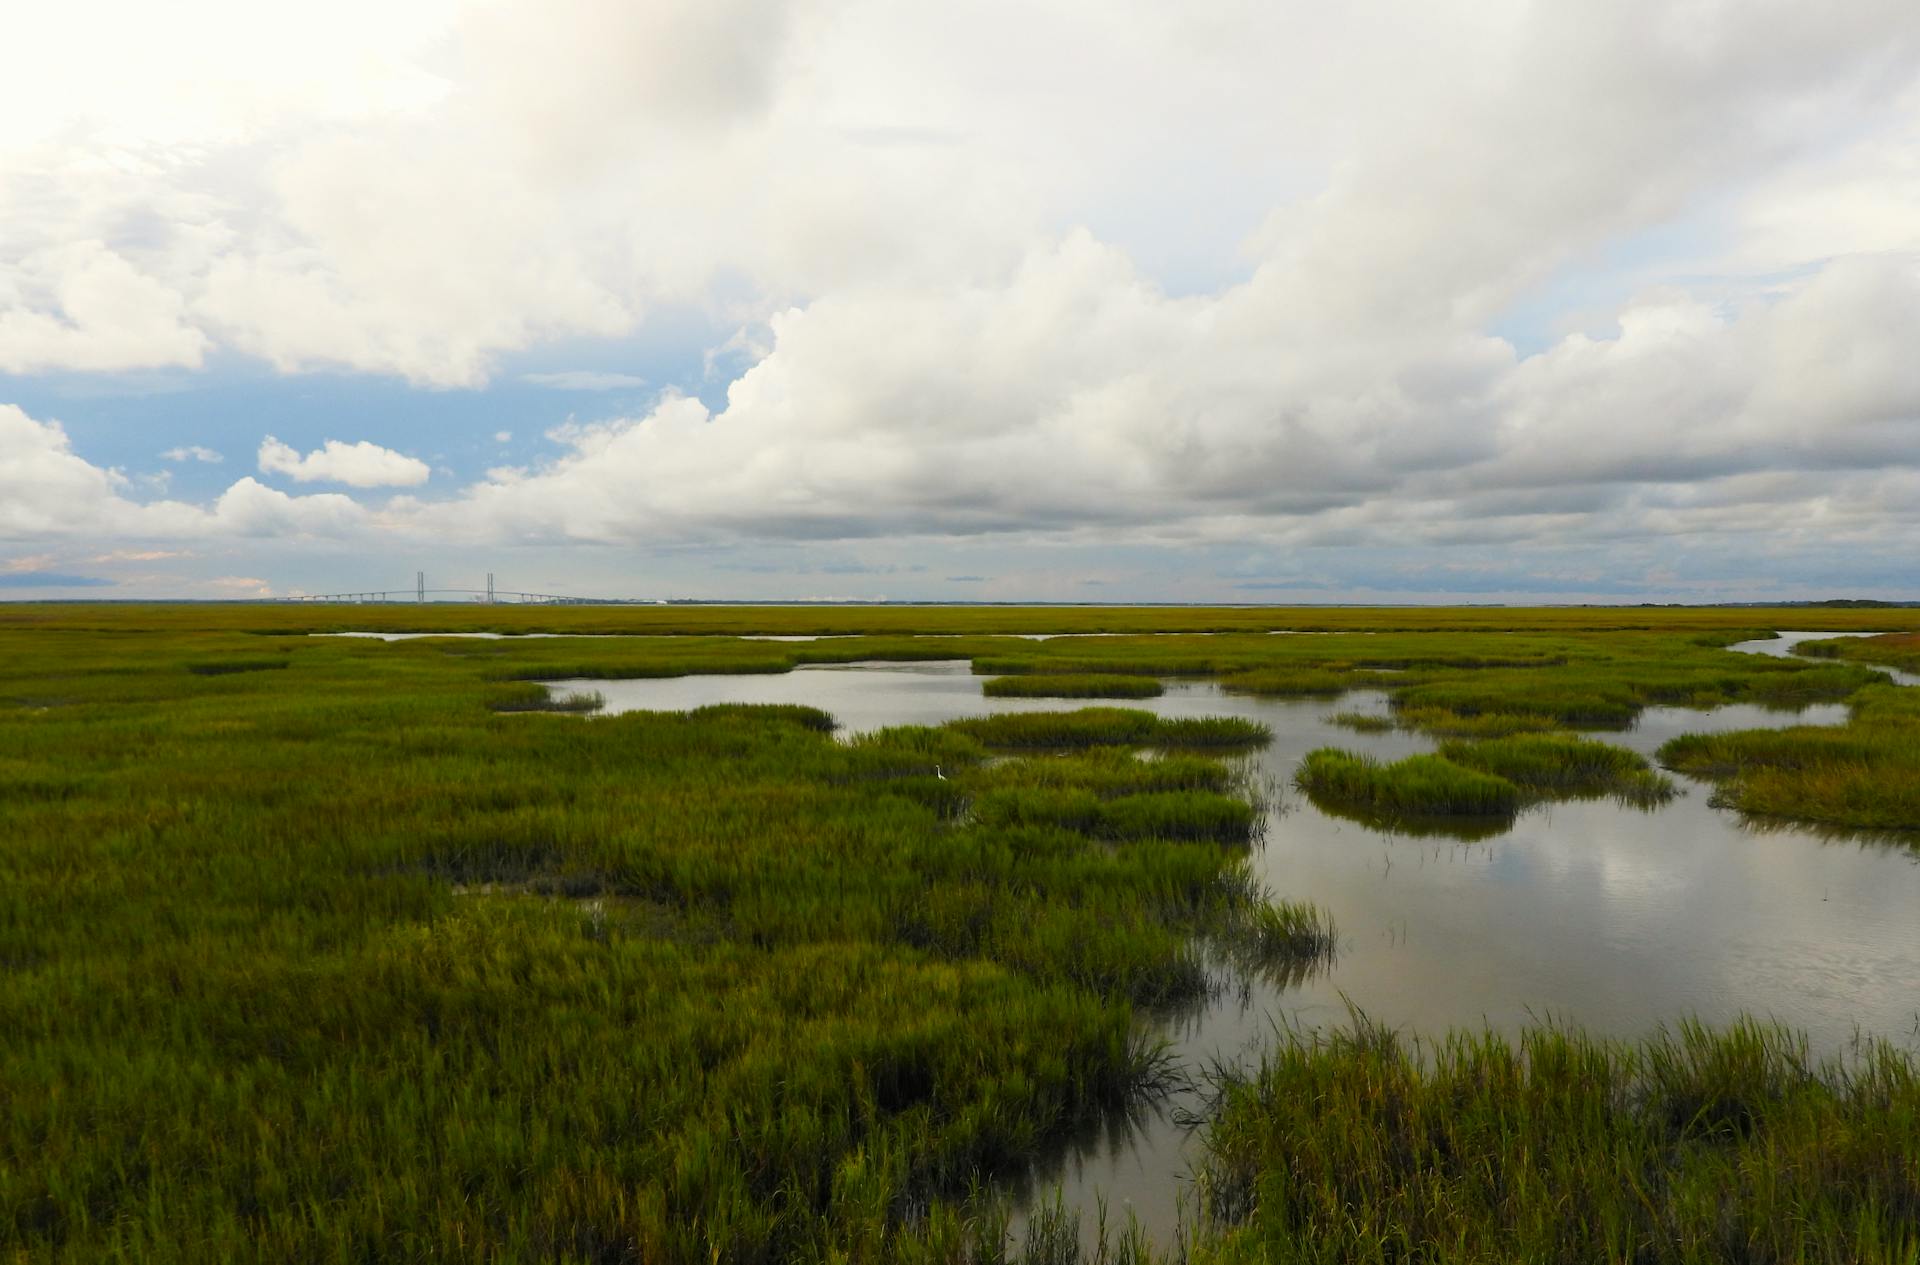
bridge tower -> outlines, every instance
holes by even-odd
[[[416,572],[416,601],[423,604],[425,600],[425,583],[424,570]]]

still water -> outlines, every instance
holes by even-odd
[[[1404,733],[1359,734],[1324,721],[1333,710],[1386,712],[1385,695],[1363,691],[1333,702],[1265,700],[1223,693],[1210,684],[1172,683],[1162,698],[1124,703],[1171,716],[1236,715],[1267,723],[1275,741],[1250,759],[1271,800],[1265,838],[1252,860],[1275,894],[1313,901],[1331,914],[1340,932],[1338,956],[1321,975],[1285,986],[1256,980],[1182,1013],[1155,1017],[1187,1065],[1248,1064],[1277,1029],[1340,1026],[1351,1008],[1418,1034],[1487,1025],[1505,1032],[1547,1017],[1628,1038],[1687,1015],[1720,1022],[1744,1013],[1779,1020],[1807,1032],[1818,1049],[1840,1051],[1859,1033],[1920,1046],[1920,853],[1901,844],[1825,837],[1802,828],[1757,828],[1708,803],[1710,787],[1681,778],[1682,796],[1650,813],[1605,800],[1551,804],[1523,814],[1510,830],[1478,841],[1396,836],[1324,814],[1290,788],[1291,772],[1307,750],[1333,744],[1390,759],[1432,748],[1428,739]],[[608,711],[684,709],[717,702],[802,703],[829,710],[848,733],[1004,711],[1072,708],[1078,701],[987,699],[966,662],[808,666],[787,674],[551,682],[554,691],[600,690]],[[1134,1214],[1162,1243],[1174,1236],[1199,1138],[1179,1122],[1197,1101],[1179,1096],[1079,1144],[1034,1175],[1033,1194],[1090,1209],[1103,1198],[1111,1222]],[[1629,732],[1599,735],[1648,754],[1680,732],[1845,722],[1845,707],[1825,704],[1790,713],[1740,705],[1705,711],[1654,707]],[[1781,654],[1803,633],[1735,648]]]

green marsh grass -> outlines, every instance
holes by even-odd
[[[838,726],[831,714],[820,708],[796,704],[754,704],[720,703],[690,709],[686,715],[695,720],[736,720],[751,723],[778,722],[824,734],[833,732]],[[930,749],[943,747],[942,737],[936,729],[895,730],[890,734],[877,735],[867,743],[874,749],[897,753],[914,750],[918,744]],[[967,750],[959,758],[977,759],[977,753]],[[600,703],[604,706],[604,696],[600,696]]]
[[[1150,677],[1114,674],[1047,674],[1028,676],[1006,676],[990,679],[983,684],[983,693],[989,697],[1048,698],[1154,698],[1164,692],[1163,683]]]
[[[1183,749],[1242,749],[1270,742],[1271,734],[1264,724],[1238,718],[1162,718],[1146,711],[1112,708],[1088,708],[1070,712],[1003,713],[951,722],[949,727],[978,740],[987,747],[1003,749],[1065,749],[1117,745]]]
[[[1258,957],[1304,962],[1321,960],[1333,952],[1337,942],[1337,932],[1331,919],[1323,910],[1307,902],[1266,900],[1254,904],[1236,928],[1230,939],[1247,945]]]
[[[1665,743],[1658,752],[1659,762],[1672,770],[1720,782],[1714,802],[1763,818],[1780,818],[1901,836],[1920,846],[1920,689],[1881,685],[1858,693],[1850,703],[1850,722],[1844,727],[1797,726],[1788,729],[1682,736]]]
[[[0,605],[0,1182],[0,1249],[29,1260],[387,1259],[762,1262],[996,1259],[969,1193],[1167,1080],[1164,1054],[1139,1025],[1140,1008],[1188,1001],[1209,989],[1209,945],[1267,946],[1289,971],[1332,944],[1323,914],[1254,891],[1244,856],[1247,789],[1220,760],[1267,737],[1247,721],[1168,721],[1115,708],[893,729],[836,743],[817,709],[736,707],[606,717],[500,715],[495,707],[548,697],[537,681],[753,672],[874,659],[1006,659],[1021,675],[1323,672],[1378,677],[1402,725],[1425,719],[1497,732],[1581,723],[1573,698],[1636,706],[1852,696],[1849,726],[1675,751],[1670,764],[1727,770],[1723,794],[1743,808],[1845,824],[1916,820],[1915,707],[1855,664],[1761,660],[1716,649],[1761,621],[1844,630],[1901,628],[1889,612],[875,608],[623,608]],[[589,641],[309,640],[307,631],[422,629],[677,634]],[[1742,1181],[1813,1182],[1798,1150],[1701,1177],[1689,1199],[1736,1198]],[[1890,1089],[1833,1136],[1901,1139],[1912,1113]],[[1073,631],[1177,634],[1029,644],[995,633]],[[861,634],[811,644],[732,641],[746,632]],[[258,660],[271,670],[196,671]]]
[[[1435,711],[1455,716],[1516,715],[1576,728],[1627,728],[1644,704],[1629,684],[1610,680],[1594,681],[1543,680],[1536,675],[1499,670],[1475,674],[1472,678],[1421,685],[1394,694],[1394,707],[1418,712]]]
[[[1552,798],[1586,795],[1612,795],[1641,806],[1657,805],[1670,799],[1678,792],[1673,783],[1653,770],[1645,758],[1625,748],[1568,734],[1547,733],[1519,735],[1480,741],[1449,741],[1442,744],[1438,755],[1459,765],[1503,778],[1531,794]]]
[[[1203,942],[1250,911],[1244,855],[1252,814],[1227,766],[1191,753],[1146,761],[1116,750],[997,760],[961,729],[903,727],[836,743],[816,708],[730,706],[606,717],[499,715],[498,704],[547,699],[527,678],[554,664],[646,674],[766,665],[765,645],[594,644],[576,660],[565,643],[300,641],[275,644],[284,669],[206,675],[184,668],[259,654],[257,636],[146,627],[122,611],[120,631],[0,631],[0,1217],[0,1248],[33,1260],[353,1259],[718,1261],[954,1259],[972,1188],[1023,1166],[1079,1126],[1166,1083],[1164,1057],[1136,1014],[1207,990]],[[1091,830],[1055,819],[987,824],[972,807],[1026,794],[1090,794],[1101,807]],[[1125,723],[1130,741],[1155,747],[1224,740],[1208,726]]]
[[[210,676],[269,670],[281,670],[290,666],[290,659],[283,657],[252,656],[227,658],[195,662],[189,662],[186,666],[188,671],[197,675]]]
[[[1171,645],[1159,638],[1101,640],[1105,650],[1097,658],[1087,642],[1059,640],[1068,649],[1049,652],[1041,647],[1056,643],[1019,643],[1014,647],[999,647],[974,659],[973,670],[976,674],[1054,676],[1066,677],[1139,675],[1154,677],[1207,677],[1221,671],[1221,660],[1201,651],[1212,649],[1220,643],[1210,637],[1197,647],[1198,638],[1183,638]]]
[[[1039,754],[994,768],[995,785],[1004,788],[1041,788],[1087,790],[1104,798],[1147,791],[1202,791],[1246,793],[1240,773],[1234,767],[1215,758],[1183,754],[1169,754],[1146,760],[1128,748],[1097,747],[1065,754]]]
[[[1518,734],[1552,732],[1560,727],[1552,717],[1504,712],[1490,712],[1462,715],[1443,707],[1399,705],[1394,709],[1394,723],[1399,727],[1444,738],[1488,739],[1509,737]]]
[[[603,606],[376,603],[317,603],[145,604],[60,602],[5,604],[0,626],[25,631],[127,632],[131,628],[159,632],[278,634],[345,631],[641,634],[716,637],[750,634],[898,636],[978,636],[1025,633],[1182,634],[1264,635],[1272,630],[1326,633],[1379,632],[1497,636],[1512,640],[1511,634],[1660,634],[1674,639],[1719,638],[1721,643],[1763,637],[1779,627],[1841,631],[1910,631],[1914,612],[1895,609],[1656,607],[1099,607],[899,606],[690,604]]]
[[[1151,792],[1104,798],[1089,790],[1008,788],[981,795],[973,804],[974,821],[986,827],[1060,826],[1094,838],[1117,841],[1146,840],[1198,840],[1244,844],[1254,840],[1258,819],[1254,808],[1243,800],[1200,789]]]
[[[1897,632],[1868,637],[1802,641],[1793,648],[1794,653],[1802,656],[1846,660],[1861,664],[1885,666],[1920,674],[1920,632]]]
[[[1491,669],[1452,679],[1421,682],[1393,691],[1392,706],[1405,716],[1435,720],[1442,726],[1461,718],[1520,717],[1537,726],[1553,725],[1581,729],[1619,729],[1628,727],[1644,707],[1656,705],[1703,708],[1742,701],[1787,708],[1843,699],[1866,686],[1884,682],[1884,676],[1860,667],[1823,668],[1802,666],[1784,671],[1756,665],[1785,662],[1756,656],[1736,656],[1709,647],[1691,648],[1668,647],[1669,653],[1658,658],[1637,646],[1634,654],[1542,671]],[[1519,731],[1509,719],[1492,721],[1487,736]]]
[[[1397,727],[1395,718],[1359,712],[1338,712],[1327,715],[1324,719],[1327,723],[1362,733],[1375,734],[1391,732]]]
[[[501,699],[494,704],[494,710],[505,712],[533,712],[588,713],[597,711],[605,707],[605,695],[600,691],[570,691],[558,694],[542,690],[540,696],[518,693]]]
[[[1524,803],[1520,788],[1505,778],[1471,769],[1438,755],[1417,755],[1386,763],[1365,755],[1324,746],[1307,754],[1296,771],[1295,784],[1317,802],[1325,801],[1382,818],[1484,817],[1510,818]]]
[[[1678,789],[1635,752],[1565,733],[1532,733],[1476,741],[1450,740],[1436,752],[1389,762],[1327,746],[1308,753],[1296,771],[1295,783],[1324,810],[1401,833],[1436,833],[1464,837],[1485,837],[1486,832],[1470,829],[1463,835],[1453,819],[1479,819],[1503,825],[1534,800],[1609,795],[1641,808],[1652,808],[1672,798]]]
[[[1712,1031],[1688,1022],[1631,1045],[1557,1028],[1531,1028],[1516,1039],[1464,1032],[1419,1045],[1357,1017],[1351,1029],[1322,1036],[1293,1036],[1268,1055],[1257,1072],[1223,1083],[1198,1187],[1212,1227],[1192,1256],[1198,1263],[1381,1261],[1913,1261],[1920,1253],[1920,1070],[1910,1053],[1870,1044],[1846,1060],[1816,1062],[1801,1037],[1750,1020]]]

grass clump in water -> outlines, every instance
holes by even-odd
[[[1526,734],[1475,742],[1457,740],[1443,743],[1438,754],[1456,764],[1500,777],[1537,796],[1553,798],[1586,795],[1613,795],[1636,805],[1651,806],[1668,801],[1678,792],[1673,783],[1653,770],[1645,758],[1629,750],[1598,741],[1567,734]]]
[[[1747,813],[1899,835],[1920,844],[1920,689],[1884,685],[1855,695],[1850,723],[1843,727],[1810,726],[1678,737],[1664,744],[1656,755],[1662,765],[1679,772],[1720,782],[1713,802]]]
[[[1874,1044],[1851,1060],[1815,1063],[1802,1037],[1748,1020],[1714,1031],[1689,1023],[1631,1046],[1556,1028],[1533,1028],[1514,1040],[1492,1034],[1458,1034],[1421,1046],[1357,1017],[1352,1031],[1294,1038],[1266,1058],[1257,1073],[1224,1083],[1200,1176],[1201,1211],[1212,1227],[1192,1259],[1212,1265],[1400,1259],[1497,1261],[1912,1261],[1920,1251],[1920,1071],[1912,1055]]]
[[[1162,720],[1153,745],[1165,748],[1205,749],[1209,748],[1240,749],[1265,745],[1272,740],[1271,730],[1264,723],[1233,717],[1189,717]]]
[[[1358,712],[1337,712],[1323,718],[1328,723],[1364,734],[1379,734],[1393,731],[1397,726],[1395,720],[1391,717]]]
[[[1426,733],[1442,738],[1483,739],[1508,737],[1517,734],[1551,732],[1560,729],[1559,722],[1551,717],[1507,712],[1491,712],[1463,715],[1447,708],[1395,704],[1395,720],[1399,727]]]
[[[496,702],[493,710],[504,712],[587,713],[601,710],[605,704],[605,694],[596,690],[581,690],[561,692],[541,689],[538,695],[528,692],[517,692]]]
[[[831,714],[822,709],[800,704],[742,703],[708,704],[685,713],[695,720],[733,721],[756,725],[768,723],[787,724],[818,733],[831,733],[838,727]],[[900,742],[876,736],[875,746],[897,746]],[[935,732],[918,731],[914,737]],[[602,698],[597,690],[591,695]]]
[[[1311,902],[1261,899],[1251,905],[1239,920],[1232,938],[1236,945],[1244,945],[1260,958],[1278,957],[1302,961],[1321,959],[1333,952],[1337,942],[1337,932],[1330,915]]]
[[[1160,680],[1145,676],[1120,674],[1041,674],[995,677],[983,683],[983,693],[989,697],[1046,698],[1156,698],[1165,691]]]
[[[1803,641],[1793,648],[1795,654],[1809,657],[1850,660],[1858,663],[1881,665],[1920,674],[1920,632],[1898,632],[1866,637]]]
[[[1264,724],[1232,717],[1163,719],[1145,711],[1113,708],[1090,708],[1069,712],[1006,713],[954,721],[949,727],[974,738],[991,749],[1068,749],[1101,746],[1148,746],[1164,748],[1242,748],[1261,745],[1271,740],[1271,732]]]
[[[1515,715],[1565,726],[1587,728],[1626,728],[1645,703],[1628,684],[1612,681],[1558,680],[1538,672],[1521,673],[1493,670],[1473,674],[1470,678],[1414,686],[1393,695],[1395,708],[1443,711],[1458,716]]]
[[[1314,799],[1383,818],[1488,817],[1510,818],[1522,805],[1524,797],[1519,787],[1506,778],[1475,770],[1438,755],[1417,755],[1389,763],[1327,746],[1308,753],[1295,773],[1296,785]]]

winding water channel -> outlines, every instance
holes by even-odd
[[[1325,722],[1332,711],[1386,711],[1385,695],[1362,691],[1331,702],[1267,700],[1224,693],[1211,684],[1171,683],[1162,698],[1126,703],[1169,716],[1234,714],[1269,724],[1275,741],[1250,759],[1271,794],[1265,838],[1252,860],[1275,894],[1314,901],[1332,914],[1341,934],[1338,955],[1325,971],[1301,982],[1251,981],[1187,1012],[1153,1017],[1188,1065],[1247,1064],[1279,1026],[1324,1027],[1345,1023],[1349,1006],[1419,1034],[1486,1025],[1503,1032],[1549,1017],[1626,1038],[1689,1015],[1716,1022],[1751,1013],[1805,1030],[1819,1051],[1837,1051],[1861,1034],[1920,1044],[1920,853],[1901,844],[1833,837],[1797,827],[1759,827],[1708,804],[1710,787],[1683,779],[1683,795],[1653,812],[1601,800],[1553,804],[1524,813],[1508,831],[1477,841],[1391,835],[1324,814],[1290,788],[1291,772],[1307,750],[1329,743],[1393,759],[1434,745],[1411,733],[1360,734]],[[802,703],[829,710],[848,733],[1004,711],[1072,708],[1078,701],[987,699],[965,661],[804,666],[788,674],[551,682],[554,691],[600,690],[608,711],[684,709],[717,702]],[[1035,1175],[1031,1194],[1091,1209],[1102,1198],[1113,1223],[1133,1212],[1162,1243],[1175,1234],[1198,1137],[1180,1123],[1196,1101],[1179,1095],[1072,1147]],[[1647,754],[1678,733],[1845,721],[1837,703],[1787,712],[1742,705],[1705,711],[1652,707],[1631,731],[1601,736]],[[1824,632],[1740,644],[1738,651],[1787,654],[1795,641]]]

